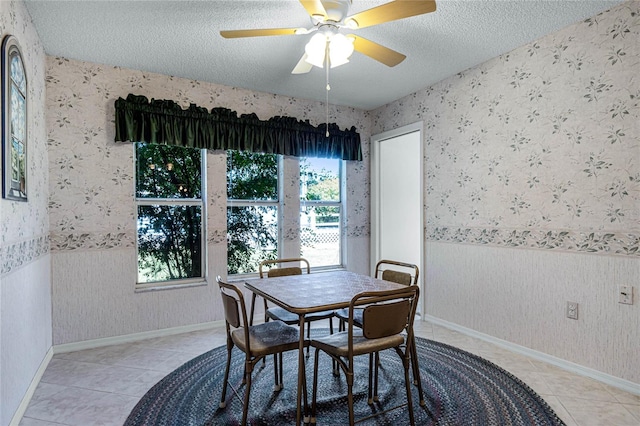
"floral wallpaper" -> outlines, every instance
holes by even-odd
[[[208,203],[207,210],[207,240],[208,244],[217,244],[226,242],[227,234],[226,179],[226,154],[223,152],[208,152],[207,155],[207,199]]]
[[[638,78],[632,70],[638,65],[638,2],[631,2],[508,53],[369,113],[333,105],[330,118],[342,127],[355,125],[365,142],[371,135],[423,119],[425,125],[426,238],[431,240],[631,255],[639,255],[640,187],[638,121]],[[51,169],[49,209],[51,224],[51,242],[53,250],[96,249],[134,246],[132,148],[113,143],[113,100],[130,93],[208,107],[223,106],[244,113],[255,112],[261,119],[285,114],[316,123],[324,122],[321,103],[61,58],[48,57],[47,70],[49,149]],[[345,231],[351,237],[369,236],[369,152],[365,147],[364,162],[350,162],[346,172],[349,183],[343,190],[349,202]],[[225,195],[221,188],[209,193],[209,242],[224,242],[225,229],[221,214]],[[217,154],[209,153],[210,170],[223,165]],[[294,238],[291,227],[285,229],[286,240]]]
[[[39,236],[33,238],[10,244],[0,247],[0,275],[4,275],[41,257],[49,253],[50,240],[48,236]]]
[[[315,125],[326,121],[324,104],[316,102],[196,81],[56,57],[48,57],[46,78],[47,86],[50,171],[50,193],[49,206],[52,251],[135,247],[134,195],[133,191],[134,165],[132,144],[114,144],[114,100],[132,93],[158,99],[171,99],[186,107],[191,103],[207,108],[226,107],[241,114],[256,113],[261,120],[276,116],[290,116],[309,121]],[[207,237],[209,244],[226,241],[226,166],[224,153],[210,152],[208,156],[208,224]],[[368,187],[368,148],[366,142],[363,146],[364,162],[347,162],[347,178],[350,187],[359,188],[347,194],[346,233],[350,236],[368,236],[369,215],[368,192],[360,189]],[[365,112],[346,107],[330,106],[330,120],[343,128],[355,126],[365,142],[370,138],[369,121]],[[285,242],[295,238],[294,226],[283,225]],[[298,188],[297,176],[284,176],[284,184]],[[289,212],[287,218],[298,220],[298,212]]]
[[[18,202],[0,199],[0,275],[4,275],[17,268],[23,266],[49,252],[49,233],[47,213],[48,185],[48,159],[45,141],[46,137],[44,102],[45,95],[44,78],[44,50],[35,29],[29,26],[30,18],[21,2],[3,2],[0,6],[0,34],[2,39],[9,34],[16,36],[21,48],[28,81],[27,142],[27,178],[28,202]],[[0,162],[0,177],[2,174],[2,162]]]
[[[425,239],[434,241],[576,251],[593,253],[640,256],[640,61],[640,2],[631,1],[475,67],[372,112],[374,134],[418,121],[424,121],[426,210]]]
[[[45,79],[45,51],[23,1],[0,1],[0,38],[4,39],[8,34],[15,36],[21,48],[27,79],[27,188],[28,202],[22,202],[0,199],[0,425],[16,424],[23,399],[33,384],[34,376],[43,363],[52,346],[51,259],[49,247],[49,220],[47,211],[48,191],[48,157],[46,139],[47,131],[45,117],[46,106]],[[0,161],[0,176],[4,173]]]

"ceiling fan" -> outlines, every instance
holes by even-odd
[[[313,24],[313,28],[282,28],[235,30],[220,31],[221,36],[225,38],[235,38],[284,35],[304,35],[317,32],[306,45],[304,54],[293,70],[293,74],[307,73],[315,66],[322,67],[325,63],[331,67],[339,66],[347,62],[351,54],[355,50],[390,67],[396,66],[404,60],[406,56],[396,51],[364,38],[353,34],[344,35],[340,31],[344,29],[355,30],[409,17],[429,13],[436,10],[435,0],[397,0],[348,16],[352,0],[299,0],[310,16]]]

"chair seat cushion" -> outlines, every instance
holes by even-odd
[[[270,318],[275,320],[279,320],[287,324],[299,324],[299,316],[284,309],[280,307],[272,307],[267,310],[266,315]],[[333,311],[321,311],[323,312],[310,313],[305,315],[305,321],[313,321],[331,318],[334,314]]]
[[[271,321],[249,327],[249,339],[251,355],[256,356],[260,356],[298,349],[300,334],[298,328],[287,325],[280,321]],[[247,349],[245,338],[244,330],[242,327],[236,329],[231,332],[231,338],[236,346],[246,353]]]
[[[363,308],[355,308],[354,311],[354,325],[361,328],[363,321]],[[335,311],[334,313],[336,317],[343,321],[348,322],[349,318],[349,309],[344,308]]]
[[[376,352],[390,348],[399,346],[403,344],[405,340],[405,336],[398,334],[381,338],[373,339],[368,339],[364,337],[361,330],[353,330],[353,344],[354,356],[369,353]],[[348,332],[344,331],[330,335],[313,339],[310,342],[311,346],[318,348],[328,353],[343,357],[348,357]]]

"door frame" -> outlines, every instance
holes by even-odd
[[[422,289],[424,286],[422,284],[425,276],[424,265],[424,181],[424,154],[423,131],[423,121],[420,121],[371,136],[371,223],[370,266],[372,274],[381,252],[380,247],[380,233],[379,226],[380,208],[379,204],[380,178],[380,143],[384,141],[411,133],[418,132],[420,141],[419,146],[420,155],[419,170],[420,181],[419,186],[420,203],[421,207],[420,212],[421,233],[420,244],[419,262],[420,274],[418,283]],[[422,298],[420,305],[424,305],[424,298]],[[424,313],[424,308],[420,310]]]

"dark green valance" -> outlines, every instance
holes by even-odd
[[[273,117],[267,120],[261,120],[254,114],[244,114],[238,117],[236,112],[225,108],[213,108],[210,112],[205,108],[191,104],[187,110],[170,100],[149,100],[144,96],[129,94],[126,99],[120,98],[115,101],[115,142],[143,142],[184,146],[214,150],[238,150],[254,152],[273,153],[301,157],[339,158],[345,160],[362,160],[360,136],[353,127],[348,130],[342,130],[334,123],[329,124],[329,137],[326,136],[326,125],[313,126],[307,121],[303,121],[290,117]]]

